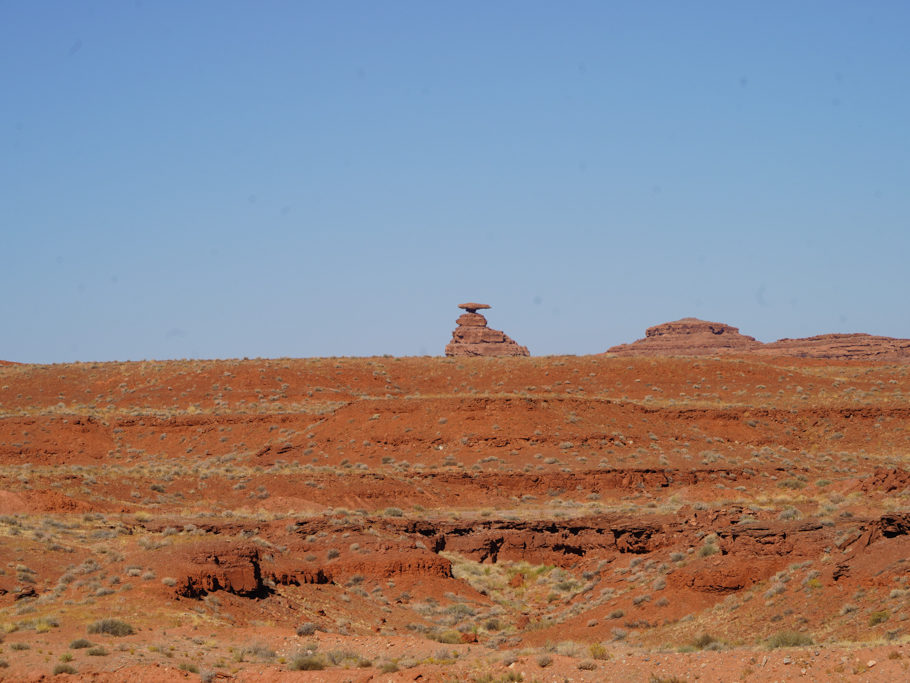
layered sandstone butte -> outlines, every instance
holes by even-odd
[[[910,360],[910,340],[858,333],[852,334],[825,334],[805,338],[789,339],[785,338],[772,343],[765,344],[759,349],[762,354],[793,356],[811,358],[864,360],[905,362]]]
[[[453,332],[452,340],[445,348],[445,356],[477,356],[490,357],[513,356],[530,356],[527,348],[519,345],[504,333],[487,327],[487,319],[476,311],[483,309],[490,309],[489,305],[469,302],[458,305],[465,311],[456,321],[458,326]]]
[[[703,321],[695,318],[685,318],[655,326],[647,329],[645,338],[610,348],[606,353],[627,356],[689,356],[731,354],[759,354],[767,356],[784,356],[826,359],[910,362],[910,340],[863,334],[826,334],[806,338],[782,339],[772,343],[762,343],[749,336],[741,334],[737,328],[721,323]]]
[[[622,355],[712,355],[722,353],[747,353],[762,345],[752,337],[741,334],[737,328],[721,323],[704,321],[693,317],[688,317],[672,322],[665,323],[648,328],[645,337],[632,343],[619,345],[608,349],[607,353]]]

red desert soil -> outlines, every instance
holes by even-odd
[[[909,680],[910,593],[910,364],[752,355],[745,357],[346,358],[19,365],[0,367],[0,679],[33,681],[72,677],[98,681],[236,680],[241,681],[632,681]]]

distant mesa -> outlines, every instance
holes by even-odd
[[[785,338],[772,343],[764,344],[758,351],[763,354],[828,359],[864,360],[898,362],[910,362],[910,339],[903,339],[859,333],[841,334],[836,333],[819,335],[806,338],[789,339]]]
[[[461,356],[501,357],[506,356],[530,356],[527,347],[521,346],[501,331],[488,328],[486,318],[475,311],[492,308],[486,304],[469,302],[458,305],[466,312],[459,316],[456,321],[458,326],[453,332],[452,340],[445,348],[445,355],[450,357]]]
[[[905,362],[910,361],[910,340],[862,334],[826,334],[806,338],[782,339],[772,343],[763,343],[750,336],[741,334],[737,328],[721,323],[711,322],[689,317],[647,328],[645,337],[634,342],[611,347],[606,353],[623,356],[689,356],[735,354],[849,360],[867,360]]]
[[[751,352],[762,344],[750,336],[742,335],[738,328],[722,323],[704,321],[690,316],[673,322],[668,322],[648,328],[645,337],[632,343],[619,345],[608,349],[607,353],[622,355],[711,355],[721,353],[738,353]]]

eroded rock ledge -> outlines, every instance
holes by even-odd
[[[731,354],[777,356],[847,360],[866,360],[900,362],[910,361],[910,339],[900,339],[859,333],[851,334],[825,334],[805,338],[783,339],[770,343],[763,343],[750,336],[741,334],[738,328],[722,323],[706,321],[690,317],[649,327],[645,337],[634,342],[611,347],[606,353],[623,356],[687,356]]]

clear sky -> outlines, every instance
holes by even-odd
[[[488,321],[537,354],[590,354],[641,337],[650,325],[690,315],[728,323],[763,341],[838,331],[909,337],[910,172],[910,2],[609,1],[307,2],[0,0],[0,359],[30,362],[183,358],[442,354],[463,301],[489,302]]]

